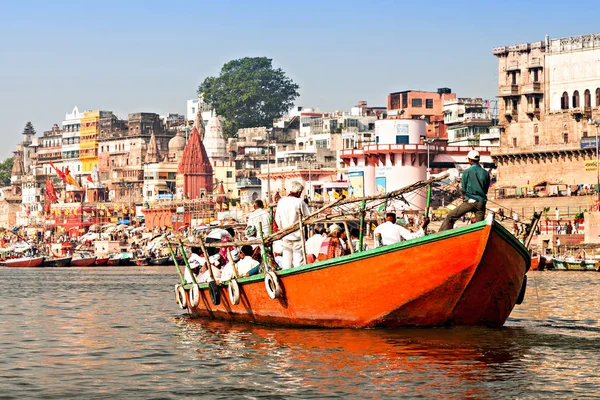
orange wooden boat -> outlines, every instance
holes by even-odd
[[[219,287],[220,305],[213,305],[207,284],[199,285],[199,304],[188,308],[192,315],[218,319],[298,326],[314,326],[336,328],[467,325],[502,326],[526,288],[525,275],[532,259],[526,247],[497,222],[482,221],[465,227],[434,234],[392,245],[287,270],[277,272],[281,292],[278,298],[271,299],[267,293],[263,274],[238,280],[240,300],[236,306],[230,301],[227,285]],[[190,304],[190,285],[184,285],[185,301]]]

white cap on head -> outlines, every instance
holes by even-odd
[[[333,225],[329,226],[328,231],[330,234],[336,232],[342,232],[342,228],[341,226],[336,224],[331,224]]]
[[[475,150],[471,150],[471,152],[470,150],[467,156],[469,160],[479,161],[480,159],[480,154],[479,152]]]

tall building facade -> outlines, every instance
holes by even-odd
[[[514,45],[494,48],[493,53],[498,59],[498,79],[499,115],[501,132],[500,147],[491,153],[498,167],[498,181],[500,186],[510,186],[523,187],[545,181],[575,185],[597,183],[595,141],[590,144],[590,136],[595,136],[598,128],[589,121],[600,118],[600,34],[555,39]]]
[[[80,138],[79,155],[82,168],[82,172],[91,172],[94,167],[98,162],[98,143],[99,123],[101,112],[97,110],[95,111],[85,111],[80,123]]]

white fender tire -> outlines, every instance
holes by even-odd
[[[235,279],[230,280],[228,286],[228,291],[230,302],[234,305],[235,305],[239,304],[240,300],[240,291],[238,283]]]
[[[185,309],[188,307],[185,289],[180,284],[177,290],[178,303],[181,309]]]
[[[271,299],[275,299],[279,297],[281,293],[279,282],[276,274],[272,271],[265,272],[265,287],[268,294]]]
[[[192,284],[189,291],[190,305],[192,307],[197,307],[199,303],[200,297],[200,292],[198,284]]]
[[[180,304],[179,300],[179,296],[178,292],[179,288],[181,285],[179,284],[175,284],[175,289],[174,294],[175,292],[175,298],[176,304]]]

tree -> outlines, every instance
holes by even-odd
[[[247,57],[227,62],[223,66],[218,77],[207,77],[198,88],[198,93],[203,96],[204,101],[211,105],[220,116],[224,118],[223,125],[224,136],[233,137],[239,128],[266,126],[272,126],[273,119],[281,116],[293,106],[295,100],[299,95],[298,91],[299,87],[288,77],[282,69],[272,69],[272,59],[264,57]]]
[[[13,165],[13,158],[11,157],[9,158],[8,158],[2,162],[0,162],[0,185],[5,186],[6,186],[10,185],[11,179],[11,173]]]

